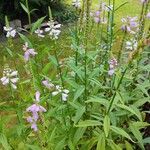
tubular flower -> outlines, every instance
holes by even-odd
[[[4,30],[7,32],[6,37],[9,37],[7,38],[11,37],[15,37],[16,33],[16,30],[11,27],[8,27],[4,26]]]
[[[47,23],[48,27],[46,29],[45,27],[45,32],[49,32],[50,37],[55,40],[58,39],[59,34],[61,33],[60,28],[61,28],[61,24],[55,24],[53,20],[52,20]]]
[[[62,87],[58,85],[56,85],[56,91],[54,91],[52,92],[52,96],[54,96],[58,95],[60,92],[61,96],[62,101],[67,101],[68,96],[69,92],[70,91],[66,89],[62,89]]]
[[[24,52],[24,57],[25,61],[29,61],[29,59],[31,55],[34,56],[39,53],[35,52],[35,50],[31,48],[30,49],[27,42],[23,45],[23,49],[25,53]]]
[[[50,89],[54,87],[54,84],[50,82],[52,81],[50,80],[51,81],[47,80],[43,80],[42,83],[46,88]]]
[[[17,89],[16,83],[18,82],[19,78],[17,77],[18,75],[18,71],[11,70],[9,67],[6,67],[3,72],[3,77],[0,79],[3,85],[10,85],[13,89]]]
[[[81,1],[79,0],[73,0],[72,3],[73,6],[77,8],[80,8],[81,6]]]
[[[108,63],[109,63],[109,68],[108,75],[112,76],[115,72],[115,68],[118,64],[116,59],[115,58],[111,59]]]
[[[45,31],[38,29],[34,32],[39,36],[37,37],[41,37],[44,38],[45,36],[44,37],[43,32]]]
[[[121,28],[123,31],[126,31],[132,34],[135,34],[138,29],[138,25],[139,26],[137,22],[138,20],[138,18],[136,17],[126,17],[128,18],[123,18],[121,19],[122,23],[124,23]]]
[[[31,117],[30,115],[27,119],[27,120],[31,125],[31,130],[32,128],[35,132],[38,131],[37,124],[37,122],[39,118],[39,114],[37,113],[41,113],[46,112],[46,109],[37,103],[41,102],[40,101],[40,93],[38,90],[35,95],[35,103],[26,109],[26,111],[31,113],[32,115]]]
[[[131,50],[136,50],[138,46],[138,45],[137,41],[132,39],[131,41],[127,41],[126,44],[126,49]]]

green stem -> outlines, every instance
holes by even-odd
[[[75,38],[77,49],[76,47],[75,54],[75,65],[77,68],[78,64],[78,48],[79,44],[78,33],[78,22],[76,21],[75,34]],[[75,75],[75,80],[77,83],[78,78],[77,80],[77,72]],[[77,13],[77,9],[76,7],[76,11]]]
[[[86,5],[86,22],[85,37],[85,47],[84,62],[84,69],[85,83],[84,81],[85,89],[85,102],[87,99],[87,56],[88,42],[88,36],[89,24],[89,20],[90,6],[90,0],[85,1],[87,2]]]
[[[117,86],[114,94],[110,102],[110,104],[107,111],[107,113],[108,115],[113,105],[117,92],[122,82],[124,76],[128,68],[128,66],[127,66],[124,71],[121,77]]]
[[[28,14],[28,19],[30,31],[31,29],[31,13],[30,13],[28,0],[26,0],[26,7],[28,11],[27,16]]]
[[[64,83],[61,69],[59,61],[57,54],[57,52],[55,48],[54,53],[57,63],[57,70],[58,70],[61,81],[62,86],[64,89]],[[55,47],[56,45],[56,40],[55,42]]]
[[[117,60],[119,64],[121,57],[123,49],[124,43],[126,39],[126,32],[125,30],[123,37],[120,49],[118,55],[118,57]]]

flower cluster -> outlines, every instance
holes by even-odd
[[[97,11],[93,13],[91,11],[90,16],[93,17],[95,23],[97,23],[106,24],[107,22],[106,18],[102,16],[104,14],[98,10],[99,11]]]
[[[25,61],[28,61],[31,55],[34,56],[38,53],[36,52],[35,51],[35,50],[31,48],[30,49],[27,42],[23,45],[23,49],[25,53],[24,52],[24,57]]]
[[[139,26],[137,22],[138,20],[138,18],[136,17],[126,17],[128,18],[123,18],[121,19],[122,23],[124,23],[121,28],[123,31],[126,31],[132,34],[135,34],[138,29],[138,25]]]
[[[108,73],[111,77],[115,72],[115,68],[118,64],[116,59],[114,58],[113,58],[108,62],[109,64],[109,69]]]
[[[38,29],[34,32],[39,36],[37,37],[41,37],[44,38],[46,36],[43,35],[44,31],[39,29]]]
[[[8,27],[4,26],[4,30],[7,32],[6,37],[9,37],[7,38],[11,37],[15,37],[16,35],[16,29],[11,28],[13,27]]]
[[[61,96],[62,101],[67,101],[68,93],[69,95],[69,90],[65,89],[64,90],[61,86],[57,85],[55,86],[56,90],[57,91],[53,91],[52,94],[54,96],[58,95],[60,92]]]
[[[40,105],[39,106],[40,98],[40,93],[38,90],[35,95],[35,103],[26,109],[26,111],[31,113],[32,115],[31,117],[30,115],[27,119],[27,120],[31,125],[31,129],[32,129],[36,132],[38,130],[37,126],[37,122],[39,118],[39,113],[46,112],[46,109]]]
[[[147,3],[149,1],[147,0],[141,0],[141,3]]]
[[[60,30],[61,24],[54,24],[56,23],[52,20],[47,23],[48,27],[46,29],[45,27],[45,32],[49,32],[50,37],[55,40],[59,38],[58,37],[61,32]]]
[[[73,0],[72,3],[73,6],[77,8],[80,8],[81,6],[81,1],[79,0]]]
[[[17,77],[18,75],[18,71],[11,70],[7,65],[4,69],[3,73],[3,77],[0,79],[3,85],[10,85],[13,89],[17,89],[16,83],[18,82],[19,78]]]
[[[136,40],[132,39],[131,40],[126,42],[126,49],[131,50],[136,50],[138,46],[138,44]]]
[[[50,81],[46,79],[47,80],[43,80],[42,83],[47,89],[50,89],[54,87],[54,85],[55,84],[51,83],[51,79]]]

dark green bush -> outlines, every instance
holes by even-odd
[[[54,18],[60,22],[69,22],[75,20],[76,17],[75,12],[70,6],[66,6],[66,4],[64,4],[62,0],[29,0],[29,4],[30,10],[34,9],[38,9],[37,10],[33,12],[31,16],[33,21],[39,18],[39,17],[47,15],[48,9],[47,7],[50,6],[52,10]],[[4,23],[4,19],[6,14],[8,16],[9,20],[18,19],[20,19],[24,25],[25,24],[27,23],[27,16],[23,9],[21,7],[20,2],[24,4],[25,4],[25,0],[0,0],[0,21],[3,25]]]

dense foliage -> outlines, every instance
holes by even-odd
[[[79,19],[72,28],[70,26],[70,36],[69,38],[71,45],[60,45],[59,40],[61,32],[61,25],[54,20],[50,7],[48,7],[49,20],[45,29],[41,28],[41,25],[44,21],[45,17],[40,18],[33,24],[31,24],[30,12],[27,4],[20,4],[27,14],[29,23],[29,30],[24,34],[9,26],[8,18],[6,17],[6,24],[4,28],[8,39],[7,44],[3,50],[4,63],[1,81],[3,87],[6,93],[0,103],[1,116],[0,119],[0,144],[4,149],[33,150],[65,150],[125,150],[145,150],[147,145],[150,144],[150,137],[143,132],[150,124],[146,121],[146,117],[150,112],[143,109],[143,104],[150,104],[150,27],[148,23],[150,16],[149,8],[150,4],[150,0],[140,0],[141,12],[138,16],[123,16],[121,23],[122,25],[118,27],[115,21],[116,13],[127,4],[126,2],[116,7],[115,0],[111,0],[107,3],[99,3],[99,10],[91,10],[91,0],[84,0],[82,6],[79,0],[74,0],[73,5],[78,14],[80,11]],[[22,50],[18,53],[12,50],[15,46],[13,41],[16,34],[22,40]],[[69,47],[70,55],[65,55],[61,47]],[[33,37],[38,36],[38,45],[30,40],[30,36]],[[44,44],[45,39],[48,38],[48,43]],[[12,64],[8,64],[8,60],[11,60]]]
[[[76,19],[75,11],[70,7],[65,4],[64,3],[62,0],[30,0],[29,3],[29,9],[31,10],[35,9],[37,10],[33,11],[31,16],[33,21],[38,19],[40,17],[46,15],[48,10],[47,11],[47,6],[51,6],[52,11],[56,20],[58,20],[62,22],[68,22],[72,21]],[[3,24],[4,24],[5,20],[5,16],[8,16],[9,20],[20,19],[22,22],[22,24],[26,24],[27,22],[27,18],[25,12],[22,8],[20,4],[20,3],[24,3],[22,4],[26,5],[26,0],[0,0],[0,23]]]

